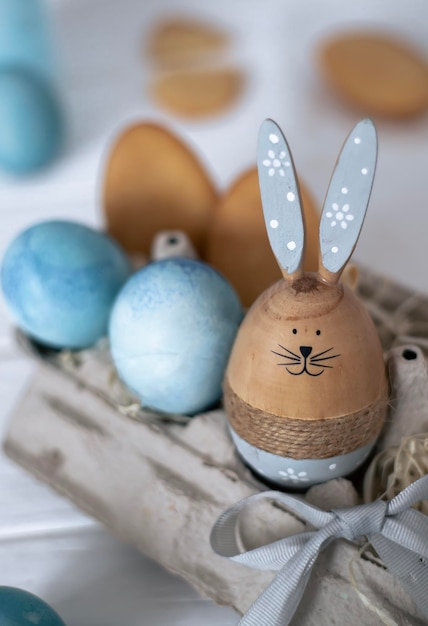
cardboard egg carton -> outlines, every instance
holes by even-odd
[[[265,488],[239,460],[229,437],[224,413],[221,408],[190,419],[177,416],[165,417],[143,410],[116,377],[106,344],[78,353],[60,353],[41,350],[20,335],[20,342],[38,359],[39,367],[30,385],[11,418],[4,444],[5,452],[18,463],[101,522],[113,533],[188,581],[202,593],[217,602],[245,612],[274,576],[273,572],[256,571],[224,559],[213,553],[209,541],[210,530],[219,515],[238,500]],[[335,623],[354,625],[377,626],[380,619],[370,606],[380,607],[392,622],[414,626],[423,624],[413,603],[401,587],[370,552],[360,555],[360,546],[339,539],[320,556],[315,566],[303,600],[292,622],[295,626],[319,626]],[[419,421],[426,397],[424,379],[414,384],[414,358],[408,360],[399,346],[411,343],[428,352],[428,299],[366,271],[361,271],[359,290],[377,324],[385,352],[396,346],[393,352],[400,374],[392,381],[397,428],[402,428],[400,414],[413,415],[412,432],[422,432]],[[257,506],[242,524],[241,537],[246,548],[253,547],[305,529],[304,523],[276,505],[264,503]],[[356,504],[360,497],[350,480],[340,479],[310,488],[305,496],[307,500],[326,509]],[[352,561],[356,582],[350,582],[349,566]],[[416,348],[416,358],[423,359],[423,352]]]

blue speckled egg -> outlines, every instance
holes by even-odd
[[[112,356],[120,378],[140,397],[142,405],[166,412],[192,415],[208,408],[220,398],[222,391],[221,386],[230,351],[243,314],[238,297],[229,283],[215,270],[208,265],[191,259],[173,258],[149,264],[130,278],[119,294],[112,311],[109,330]]]
[[[4,586],[0,586],[0,626],[66,626],[60,617],[48,604],[38,597],[27,591],[12,587]]]
[[[1,270],[1,284],[6,301],[19,327],[35,339],[48,346],[59,348],[84,348],[92,345],[101,337],[107,334],[109,314],[116,295],[131,273],[131,268],[127,257],[120,247],[108,236],[84,225],[67,221],[47,221],[28,228],[12,242],[5,254]]]
[[[12,174],[23,174],[31,172],[47,164],[58,154],[63,138],[63,120],[59,103],[52,89],[44,79],[18,66],[0,69],[0,168]]]

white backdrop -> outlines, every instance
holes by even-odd
[[[110,141],[122,126],[140,118],[164,121],[195,147],[220,188],[224,188],[246,167],[255,161],[255,140],[260,121],[269,116],[278,121],[289,139],[298,169],[320,205],[338,152],[347,133],[360,116],[339,102],[320,79],[316,63],[315,47],[329,31],[355,25],[384,27],[415,44],[428,59],[428,3],[424,0],[361,0],[357,3],[329,0],[218,0],[211,2],[152,0],[49,0],[59,53],[58,66],[62,93],[68,120],[68,142],[63,155],[49,170],[31,178],[17,181],[0,175],[0,256],[14,235],[31,223],[51,217],[71,218],[102,227],[103,220],[99,201],[102,166]],[[101,527],[0,455],[0,583],[21,586],[36,592],[55,605],[68,626],[173,626],[228,626],[237,622],[234,613],[199,597],[188,585],[109,536]],[[150,69],[144,65],[142,50],[145,35],[162,15],[172,12],[208,18],[230,29],[235,37],[234,59],[247,68],[250,79],[246,95],[236,108],[210,122],[181,122],[155,109],[145,89]],[[428,291],[427,265],[428,261],[428,115],[412,122],[378,124],[380,150],[372,201],[354,259],[419,290]],[[16,350],[4,305],[0,311],[0,435],[34,365]]]

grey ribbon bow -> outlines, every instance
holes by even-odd
[[[236,562],[261,570],[280,570],[276,577],[239,621],[239,626],[285,626],[289,624],[298,606],[310,576],[311,570],[319,554],[333,539],[344,538],[353,541],[365,535],[386,566],[401,582],[425,617],[428,617],[428,517],[411,508],[413,504],[428,498],[428,474],[413,483],[390,501],[376,501],[369,504],[325,512],[295,497],[276,491],[261,492],[239,502],[223,513],[216,522],[211,533],[211,545],[215,552]],[[236,535],[238,516],[248,504],[263,499],[272,499],[282,504],[319,530],[304,532],[243,553],[239,549]]]

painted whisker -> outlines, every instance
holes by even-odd
[[[333,367],[329,365],[315,363],[311,363],[311,365],[315,367],[326,368],[333,369]]]
[[[287,352],[293,356],[300,359],[300,356],[297,354],[293,352],[284,346],[280,344],[278,344],[281,349]]]
[[[333,350],[333,347],[331,347],[327,349],[316,354],[312,355],[311,359],[312,358],[317,358],[323,355],[332,350]]]
[[[290,355],[280,353],[272,350],[271,352],[277,355],[278,356],[291,360],[298,362],[302,361],[300,360],[302,359],[297,356],[288,356]]]
[[[334,355],[323,357],[318,358],[312,357],[310,360],[311,363],[314,363],[328,360],[336,358],[342,355],[338,354],[335,354],[337,355]]]

